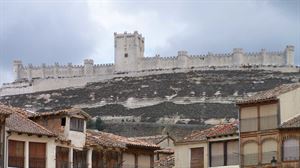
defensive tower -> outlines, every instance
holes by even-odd
[[[144,57],[144,37],[136,31],[133,32],[135,33],[129,33],[125,32],[121,34],[114,33],[115,53],[115,71],[117,72],[121,72],[138,71],[138,66],[139,62],[141,62]]]

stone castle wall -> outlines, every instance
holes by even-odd
[[[187,51],[178,51],[177,56],[166,57],[162,57],[159,55],[152,57],[144,57],[144,37],[136,31],[133,33],[129,33],[125,32],[120,34],[114,33],[115,60],[115,64],[94,64],[94,61],[90,59],[85,59],[82,65],[73,65],[70,63],[67,65],[60,65],[57,63],[50,65],[43,64],[40,66],[34,66],[30,64],[28,66],[24,66],[20,60],[13,61],[13,68],[15,79],[13,83],[3,84],[0,90],[0,95],[4,95],[28,93],[39,91],[49,90],[70,87],[75,87],[84,86],[86,83],[110,79],[117,76],[133,76],[148,75],[160,73],[171,73],[177,69],[185,71],[186,70],[197,69],[216,68],[220,69],[224,68],[230,70],[245,66],[258,66],[263,69],[270,66],[285,67],[292,71],[299,69],[290,69],[294,64],[294,46],[288,45],[283,51],[273,52],[268,52],[264,49],[255,53],[249,53],[245,52],[240,48],[235,48],[231,53],[219,54],[210,53],[203,55],[189,55]]]
[[[293,65],[293,62],[288,62],[287,59],[289,53],[294,51],[292,46],[288,46],[285,51],[271,52],[266,52],[265,50],[261,50],[261,52],[253,53],[245,53],[240,49],[234,49],[233,53],[221,54],[214,54],[210,53],[206,55],[190,55],[185,51],[179,51],[177,56],[167,57],[160,57],[158,54],[154,57],[145,57],[137,60],[137,67],[134,71],[139,71],[161,69],[188,68],[204,67],[215,66],[215,67],[222,66],[229,66],[252,65],[274,65],[278,66],[289,65]],[[89,60],[84,60],[84,65],[74,65],[70,64],[66,65],[60,65],[56,63],[55,65],[48,66],[44,64],[41,66],[23,66],[21,61],[14,61],[15,73],[15,79],[16,81],[24,79],[30,80],[35,79],[60,78],[85,77],[86,76],[96,76],[111,75],[115,73],[129,72],[127,71],[115,71],[115,64],[94,64],[93,60],[87,59]],[[134,70],[130,71],[133,72]]]

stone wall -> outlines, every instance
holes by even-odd
[[[230,70],[242,67],[259,67],[265,69],[279,71],[284,69],[293,71],[298,69],[293,69],[294,61],[294,46],[288,45],[283,51],[273,52],[267,52],[264,48],[260,52],[252,53],[246,53],[240,48],[235,48],[231,53],[219,54],[210,53],[203,55],[189,55],[187,51],[178,51],[177,56],[163,57],[159,55],[152,57],[144,57],[144,37],[136,32],[130,33],[125,32],[120,34],[114,33],[115,47],[115,64],[94,64],[94,61],[90,59],[85,59],[82,65],[73,65],[70,63],[67,65],[60,65],[57,63],[50,65],[43,64],[40,66],[34,66],[31,64],[24,66],[20,60],[13,61],[13,68],[15,79],[13,83],[4,84],[0,90],[0,95],[20,94],[71,87],[81,87],[90,82],[94,82],[121,76],[139,76],[163,73],[173,73],[177,70],[184,71],[199,69],[203,70],[212,68],[217,69],[226,69]]]
[[[287,57],[292,54],[293,57],[293,47],[288,45],[285,51],[277,52],[267,52],[263,50],[257,53],[245,53],[240,49],[234,49],[232,53],[224,54],[214,54],[210,53],[206,55],[190,55],[185,51],[179,51],[177,56],[167,57],[160,57],[158,54],[154,57],[148,57],[137,60],[137,65],[135,70],[129,71],[115,71],[115,64],[94,64],[93,60],[89,59],[84,60],[84,65],[72,65],[71,63],[67,65],[60,65],[57,63],[49,66],[44,64],[41,66],[31,66],[33,65],[23,66],[22,61],[14,61],[14,66],[15,80],[17,81],[24,80],[58,78],[70,78],[92,76],[101,76],[112,75],[116,73],[133,72],[149,70],[166,69],[186,68],[207,67],[233,66],[250,65],[264,65],[262,66],[270,65],[283,66],[288,65],[292,65],[295,63],[288,60]]]

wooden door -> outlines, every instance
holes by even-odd
[[[24,166],[24,142],[20,141],[16,141],[10,140],[8,142],[8,167],[14,167],[23,168]]]
[[[69,160],[68,156],[69,158],[69,149],[64,147],[61,147],[57,146],[56,149],[56,168],[68,168],[69,166],[69,161],[67,160]]]
[[[204,168],[204,148],[202,147],[200,148],[192,148],[191,151],[191,166],[189,167],[194,168]]]
[[[30,142],[29,145],[29,167],[32,168],[45,168],[46,166],[46,144],[44,143],[38,143]]]

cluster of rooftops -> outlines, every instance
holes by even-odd
[[[56,137],[56,140],[61,141],[69,141],[61,136],[53,130],[50,130],[31,120],[40,117],[60,115],[74,116],[79,114],[86,117],[86,119],[92,118],[85,112],[80,109],[66,109],[53,112],[35,113],[29,112],[20,108],[8,106],[1,104],[0,107],[0,115],[7,116],[6,121],[7,132],[12,132],[20,134],[24,134],[41,136]],[[150,148],[159,149],[159,146],[155,145],[154,143],[150,143],[146,141],[140,140],[136,138],[129,138],[95,130],[86,130],[86,146],[93,146],[97,145],[106,147],[127,148],[128,146],[141,147],[145,147]]]

